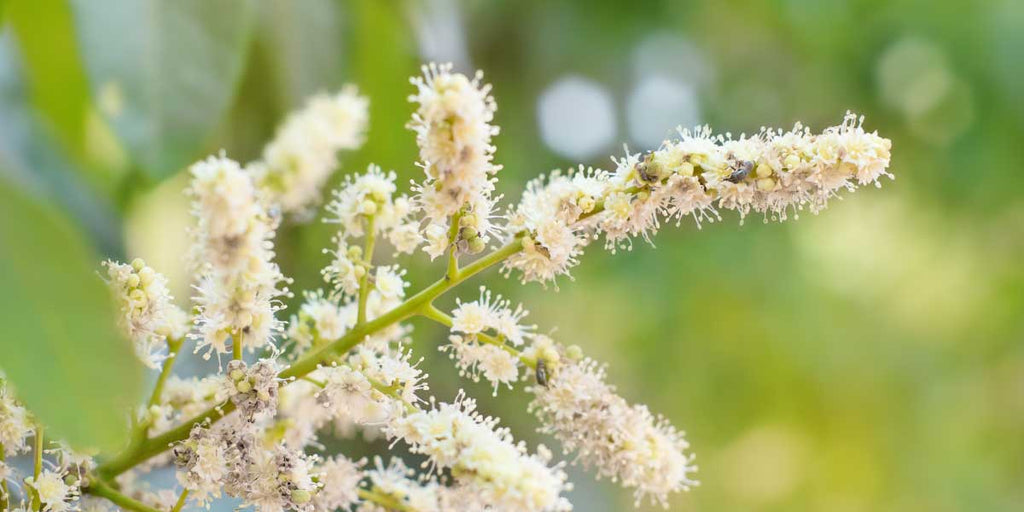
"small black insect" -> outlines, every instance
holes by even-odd
[[[658,180],[657,169],[653,162],[653,152],[648,152],[642,161],[638,162],[635,167],[638,174],[643,181],[648,182],[654,182]]]
[[[536,370],[535,375],[537,383],[544,387],[548,387],[548,378],[546,364],[543,359],[538,359],[536,366]]]
[[[736,184],[744,180],[750,173],[753,168],[753,161],[741,161],[739,164],[725,180]]]

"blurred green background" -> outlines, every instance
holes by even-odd
[[[735,134],[802,121],[816,130],[839,122],[847,108],[866,115],[866,126],[893,140],[892,182],[848,196],[822,213],[779,225],[727,217],[722,224],[667,226],[654,242],[614,256],[595,247],[558,291],[487,276],[484,282],[527,305],[540,328],[610,364],[610,378],[629,400],[644,402],[687,432],[700,466],[701,488],[672,500],[672,510],[1024,511],[1024,171],[1024,1],[753,0],[600,2],[596,1],[170,1],[8,0],[0,5],[0,183],[62,213],[100,257],[143,257],[174,281],[176,297],[190,295],[182,259],[188,223],[183,167],[221,148],[238,161],[254,160],[285,114],[311,93],[355,82],[371,99],[371,128],[365,149],[344,156],[338,179],[373,162],[398,171],[401,184],[419,178],[413,134],[403,128],[411,113],[409,78],[425,60],[454,61],[459,70],[483,69],[498,101],[500,191],[515,201],[524,182],[540,173],[580,163],[607,166],[610,154],[654,147],[679,124],[707,123]],[[541,441],[521,390],[499,392],[462,382],[436,348],[445,333],[417,322],[414,344],[432,377],[432,393],[447,399],[465,385],[531,445]],[[318,286],[331,228],[316,223],[283,227],[278,244],[281,264],[297,291]],[[573,470],[578,511],[628,510],[631,496],[585,471]],[[442,271],[419,256],[402,258],[415,288],[431,281]],[[0,224],[35,226],[36,217],[5,209]],[[4,240],[0,256],[35,250]],[[14,365],[10,340],[0,353],[0,365]],[[89,354],[91,336],[83,332],[78,350]],[[477,280],[459,292],[475,298]],[[75,298],[76,289],[47,291]]]

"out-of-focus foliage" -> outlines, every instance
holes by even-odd
[[[19,396],[53,433],[80,449],[117,450],[126,439],[127,427],[123,417],[140,398],[142,370],[130,347],[113,323],[114,313],[106,288],[94,273],[95,253],[89,249],[79,232],[50,206],[39,203],[0,179],[0,277],[4,290],[0,297],[0,322],[5,327],[0,342],[3,370]]]
[[[163,178],[188,164],[200,150],[227,110],[250,45],[254,9],[251,1],[211,2],[204,0],[165,1],[157,0],[137,1],[105,0],[99,2],[83,0],[72,2],[81,56],[88,71],[91,88],[99,109],[126,147],[137,166],[153,178]]]
[[[515,201],[524,182],[543,171],[582,163],[607,166],[606,155],[651,147],[677,123],[702,122],[733,134],[803,121],[815,129],[837,123],[848,108],[867,115],[866,125],[893,140],[893,182],[881,191],[863,190],[823,212],[781,225],[731,219],[702,228],[667,226],[655,243],[613,256],[594,249],[560,290],[518,287],[493,275],[487,284],[526,303],[540,327],[610,363],[611,378],[632,400],[643,401],[687,430],[700,464],[702,487],[673,501],[673,510],[1020,510],[1024,503],[1024,276],[1024,178],[1019,161],[1024,132],[1023,4],[1019,1],[741,0],[696,2],[275,0],[253,3],[251,20],[242,2],[142,2],[120,10],[111,2],[11,1],[4,4],[0,51],[0,160],[16,181],[46,192],[110,256],[141,256],[172,279],[178,298],[190,295],[182,260],[187,222],[183,165],[221,148],[243,162],[256,158],[278,122],[308,94],[354,81],[371,97],[371,128],[365,150],[344,157],[340,175],[375,162],[399,172],[401,182],[420,177],[412,134],[403,127],[410,114],[408,78],[428,59],[453,60],[460,70],[483,69],[498,101],[500,192]],[[299,290],[318,286],[332,225],[284,226],[277,244],[283,269]],[[435,349],[443,333],[423,324],[413,344],[431,375],[432,392],[444,399],[465,385]],[[627,509],[629,496],[579,470],[573,500],[581,511]],[[505,392],[481,405],[522,435],[535,429],[520,392]],[[409,271],[414,286],[433,280],[441,269],[418,264]],[[156,130],[134,128],[117,110]]]

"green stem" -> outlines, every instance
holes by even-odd
[[[176,503],[170,512],[180,512],[184,505],[186,501],[189,494],[189,489],[183,489]]]
[[[176,359],[177,354],[183,344],[184,338],[176,340],[168,339],[169,354],[168,358],[164,360],[163,365],[147,405],[149,407],[160,404],[162,394],[166,381],[170,375]]]
[[[366,337],[387,327],[419,313],[436,298],[471,277],[522,250],[522,238],[517,236],[511,242],[467,266],[456,276],[446,276],[421,291],[390,311],[381,316],[357,326],[334,342],[308,354],[278,374],[280,379],[299,379],[313,371],[321,364],[329,362],[333,355],[346,352],[363,341]],[[171,444],[187,438],[193,425],[206,421],[215,422],[235,409],[233,402],[228,401],[212,408],[167,432],[126,450],[112,459],[99,466],[98,471],[105,478],[113,478],[134,466],[168,449]]]
[[[33,481],[33,486],[37,484],[42,470],[42,457],[44,446],[44,435],[43,426],[37,423],[34,441],[34,458]],[[42,506],[38,491],[33,488],[32,507],[35,510],[41,510]]]
[[[359,489],[358,494],[360,499],[374,503],[388,510],[403,512],[412,512],[413,509],[396,497],[385,493],[376,488],[371,490],[363,489]]]
[[[462,217],[462,210],[458,210],[450,219],[451,224],[448,235],[448,240],[450,247],[446,276],[453,278],[457,276],[459,271],[458,258],[458,249],[455,242],[460,229],[459,224]]]
[[[235,406],[233,402],[227,401],[206,411],[177,427],[163,434],[146,440],[132,448],[126,450],[114,458],[101,465],[97,470],[102,477],[110,479],[144,461],[169,449],[172,444],[188,437],[194,425],[209,421],[211,423],[217,421],[234,410]]]
[[[366,269],[363,275],[360,279],[360,283],[358,299],[357,325],[365,324],[366,320],[366,306],[367,300],[370,290],[369,282],[372,266],[373,254],[376,240],[375,225],[375,216],[367,216],[366,228],[365,247],[363,253],[364,261],[366,265]]]
[[[163,512],[158,509],[149,506],[125,495],[120,493],[102,481],[92,481],[88,487],[84,488],[84,491],[95,496],[101,497],[108,500],[122,508],[139,512]]]
[[[0,477],[0,510],[7,510],[9,506],[9,491],[6,479]],[[0,443],[0,466],[4,465],[6,461],[3,443]]]
[[[243,350],[240,333],[237,331],[233,331],[231,335],[232,339],[232,356],[234,360],[241,360],[243,357]]]

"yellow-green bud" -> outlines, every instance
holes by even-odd
[[[788,170],[792,170],[798,166],[801,161],[800,157],[794,154],[791,154],[786,157],[784,161],[784,165]]]
[[[755,171],[757,178],[766,178],[772,175],[773,169],[768,164],[762,163],[756,167]]]
[[[141,281],[140,277],[136,274],[130,274],[127,279],[127,285],[131,288],[135,288],[139,286]]]
[[[580,346],[574,344],[567,347],[565,354],[567,358],[573,361],[577,361],[583,358],[583,352]]]
[[[147,286],[153,282],[156,277],[156,273],[151,267],[145,267],[137,273],[139,277],[142,285]]]
[[[694,167],[692,163],[688,162],[684,162],[678,167],[677,173],[683,176],[693,176],[694,172]]]
[[[243,379],[245,375],[244,371],[243,371],[239,369],[236,369],[231,371],[229,375],[232,380],[232,381],[237,382],[242,379]]]
[[[132,268],[136,271],[140,271],[141,269],[145,267],[145,261],[140,258],[135,258],[131,263]]]
[[[461,230],[461,235],[463,239],[470,240],[477,238],[478,234],[477,230],[472,227],[463,227]]]
[[[486,248],[486,244],[482,238],[477,237],[469,241],[469,249],[471,253],[476,254],[482,252]]]
[[[588,213],[592,211],[596,205],[596,202],[590,195],[586,195],[578,199],[577,204],[584,213]]]
[[[252,387],[248,380],[241,380],[236,383],[236,388],[238,392],[243,393],[247,393],[252,390]]]
[[[147,304],[148,300],[147,296],[143,290],[137,288],[132,290],[129,294],[129,298],[134,301],[143,304]]]
[[[772,190],[775,186],[775,180],[772,178],[762,178],[758,179],[756,183],[759,190],[766,192]]]
[[[301,489],[295,489],[291,491],[291,499],[294,503],[299,504],[303,504],[307,503],[312,499],[312,495],[309,491]]]
[[[362,202],[360,206],[360,212],[365,215],[369,216],[377,214],[378,208],[377,203],[371,200],[367,199]]]
[[[474,213],[467,213],[460,218],[459,223],[460,227],[469,227],[477,225],[477,219]]]

